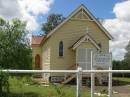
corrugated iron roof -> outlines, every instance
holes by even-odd
[[[45,36],[32,36],[32,45],[40,45]]]

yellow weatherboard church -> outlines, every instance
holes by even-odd
[[[109,40],[111,40],[113,38],[108,32],[100,23],[91,13],[84,5],[81,5],[68,16],[65,20],[49,33],[47,35],[43,36],[32,36],[32,47],[33,53],[34,65],[33,65],[36,69],[49,70],[69,70],[76,69],[78,64],[77,65],[76,59],[77,53],[76,53],[78,49],[88,49],[88,51],[94,50],[94,51],[105,52],[109,52]],[[55,78],[60,78],[61,76],[61,80],[65,79],[66,75],[61,73],[59,74],[49,74],[49,73],[43,75],[43,79],[47,80],[47,81],[52,77],[53,81],[54,80],[60,81]],[[88,55],[88,63],[90,62],[89,58],[90,54],[89,52],[87,53]],[[67,78],[66,80],[62,82],[65,83],[67,83]],[[80,66],[84,69],[84,66],[82,65]],[[85,67],[87,69],[89,68],[89,64],[88,67]],[[71,78],[74,78],[74,76],[71,76]]]

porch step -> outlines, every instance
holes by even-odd
[[[76,75],[74,74],[72,75],[62,82],[62,84],[66,84],[76,77]]]
[[[74,74],[72,75],[62,82],[62,84],[66,84],[73,80],[75,77],[76,79],[76,75]],[[82,80],[82,85],[84,86],[88,86],[88,81],[90,81],[90,78],[88,77],[83,77]]]
[[[82,80],[82,85],[84,86],[88,86],[88,81],[89,83],[90,79],[89,77],[83,77]]]

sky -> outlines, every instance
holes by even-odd
[[[130,1],[128,0],[0,0],[0,17],[1,17],[5,19],[10,20],[14,18],[18,18],[27,22],[27,26],[26,27],[29,32],[28,37],[31,37],[32,34],[37,34],[41,33],[41,24],[46,22],[46,19],[49,14],[53,13],[57,13],[62,14],[66,17],[67,16],[74,10],[79,6],[82,4],[84,4],[96,18],[98,18],[104,20],[104,21],[102,24],[110,33],[114,38],[114,40],[110,42],[110,50],[113,54],[113,59],[118,60],[122,60],[124,57],[124,55],[126,52],[125,48],[128,43],[130,39]]]

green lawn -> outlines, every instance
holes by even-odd
[[[115,84],[117,86],[128,85],[130,85],[130,78],[126,77],[113,77],[113,86]],[[130,87],[130,86],[129,86],[129,87]]]
[[[113,81],[114,80],[122,81],[130,83],[130,78],[122,77],[113,77]]]
[[[15,77],[11,78],[11,76],[9,80],[10,86],[10,95],[13,95],[10,97],[76,97],[76,86],[72,85],[63,85],[65,86],[59,85],[54,85],[50,84],[49,86],[44,86],[40,85],[35,82],[28,80],[28,82],[26,78],[26,80],[24,79],[18,79]],[[113,80],[116,80],[121,82],[121,84],[123,83],[130,84],[130,78],[117,77],[113,77]],[[90,89],[86,87],[83,87],[82,92],[82,97],[90,97]],[[96,96],[94,97],[98,97],[100,96]],[[29,86],[28,84],[29,82]]]
[[[27,85],[27,82],[20,79],[12,78],[9,79],[10,87],[10,91],[11,95],[14,95],[11,97],[76,97],[76,86],[66,85],[65,86],[59,85],[55,85],[43,86],[36,84]],[[90,97],[90,89],[89,89],[86,87],[84,87],[82,93],[82,97]],[[95,96],[98,97],[100,96]]]

